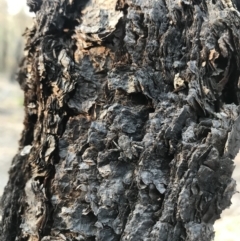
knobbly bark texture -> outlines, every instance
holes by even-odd
[[[235,190],[235,182],[231,177],[234,168],[232,160],[239,150],[240,100],[239,82],[240,66],[240,23],[239,2],[235,0],[131,0],[32,0],[27,2],[36,15],[33,27],[25,32],[26,42],[25,55],[19,74],[19,82],[25,94],[25,125],[20,142],[19,152],[14,158],[10,172],[10,177],[2,199],[1,241],[95,240],[100,241],[208,241],[214,238],[213,224],[224,209],[230,206],[230,200]]]

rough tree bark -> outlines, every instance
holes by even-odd
[[[237,153],[240,145],[239,133],[240,117],[240,80],[240,24],[239,1],[229,0],[60,0],[30,0],[29,4],[32,11],[37,12],[33,27],[25,32],[26,40],[25,56],[19,74],[19,82],[25,94],[25,125],[20,142],[19,152],[14,159],[9,173],[10,177],[1,202],[3,212],[1,226],[1,241],[23,240],[34,241],[80,240],[125,241],[208,241],[214,237],[213,225],[223,210],[230,205],[230,200],[235,190],[235,182],[231,177],[234,166],[232,160]]]

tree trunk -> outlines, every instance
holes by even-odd
[[[214,238],[213,224],[225,208],[230,206],[230,200],[235,190],[235,182],[231,177],[234,168],[232,160],[240,147],[239,133],[240,115],[239,103],[240,99],[240,58],[240,17],[237,0],[153,0],[30,0],[29,4],[32,11],[36,12],[34,26],[26,31],[26,54],[19,73],[19,82],[25,94],[25,125],[20,142],[19,152],[14,159],[9,173],[10,177],[2,199],[1,241],[21,240],[36,241],[78,240],[117,241],[208,241]]]

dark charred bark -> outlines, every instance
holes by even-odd
[[[238,127],[240,123],[239,111],[240,33],[240,21],[239,4],[230,0],[184,0],[180,1],[166,0],[118,0],[87,0],[37,1],[31,0],[30,4],[31,10],[37,12],[34,27],[26,31],[26,55],[19,74],[19,81],[25,94],[25,126],[20,143],[19,152],[14,159],[9,178],[2,200],[3,214],[1,228],[1,241],[28,240],[54,241],[58,240],[149,241],[208,241],[214,237],[213,225],[223,210],[231,204],[230,200],[235,190],[235,182],[231,177],[234,166],[232,160],[238,152],[240,144]]]

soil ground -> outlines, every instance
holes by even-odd
[[[9,82],[6,77],[0,75],[0,196],[2,195],[3,191],[8,179],[8,171],[10,167],[13,156],[17,153],[18,145],[18,141],[20,137],[20,134],[23,128],[23,123],[22,125],[24,115],[23,110],[23,93],[17,83]],[[232,204],[230,209],[225,210],[221,216],[222,218],[216,222],[215,227],[216,232],[214,241],[240,241],[240,194],[236,193],[232,199]],[[240,190],[240,155],[238,155],[235,160],[236,166],[233,177],[238,183],[237,189]]]

